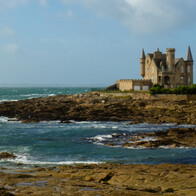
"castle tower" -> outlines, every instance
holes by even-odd
[[[142,51],[140,59],[140,64],[141,72],[141,76],[144,77],[145,75],[145,53],[143,48]]]
[[[190,46],[188,48],[187,55],[185,60],[186,64],[186,68],[187,80],[187,85],[189,85],[189,86],[193,84],[193,64],[194,62],[191,51]]]
[[[156,50],[153,55],[154,59],[160,59],[158,60],[162,59],[162,52],[160,52],[159,48],[157,48],[157,52]]]
[[[175,48],[167,48],[166,51],[167,52],[166,57],[166,62],[168,67],[168,71],[173,72],[175,71]]]

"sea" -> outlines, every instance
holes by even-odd
[[[196,148],[178,148],[174,149],[163,146],[157,149],[145,148],[124,148],[122,145],[122,141],[126,141],[126,135],[135,135],[139,133],[163,130],[178,127],[196,127],[196,125],[154,124],[136,124],[132,125],[127,122],[113,122],[91,121],[80,121],[80,122],[72,120],[71,123],[63,124],[58,121],[45,122],[26,124],[1,116],[0,119],[0,152],[6,152],[13,153],[18,157],[15,159],[4,159],[0,160],[0,167],[12,168],[31,167],[38,166],[45,167],[62,165],[83,164],[117,163],[130,164],[150,164],[171,163],[175,164],[179,163],[190,164],[196,164]],[[68,94],[86,93],[91,91],[93,88],[62,88],[50,88],[46,87],[40,88],[5,88],[0,88],[0,104],[5,101],[14,101],[34,98]],[[110,146],[106,146],[107,141],[113,142],[116,145]],[[120,135],[121,140],[116,139],[115,135]],[[147,138],[150,140],[153,138]]]

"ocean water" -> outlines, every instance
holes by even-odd
[[[57,95],[70,94],[85,93],[91,91],[91,88],[78,88],[74,87],[70,88],[65,87],[53,88],[46,87],[44,88],[12,88],[0,87],[0,102],[7,101],[12,101],[28,99],[40,97],[44,97]]]
[[[86,164],[93,163],[144,163],[149,164],[172,163],[177,163],[196,164],[196,148],[183,148],[171,149],[163,147],[156,149],[140,148],[142,149],[126,148],[121,147],[121,141],[117,141],[115,146],[111,147],[104,145],[107,141],[112,140],[114,135],[136,134],[142,132],[146,132],[162,130],[166,130],[173,127],[196,127],[193,125],[183,125],[177,126],[173,124],[164,124],[160,125],[152,124],[143,124],[129,125],[128,122],[96,122],[92,121],[88,122],[80,122],[72,121],[72,123],[66,124],[62,124],[57,121],[53,122],[45,122],[30,124],[23,124],[20,122],[12,121],[5,117],[0,117],[0,152],[11,152],[17,155],[17,159],[0,160],[0,167],[26,167],[38,165],[39,166],[47,166],[82,163]],[[0,100],[11,100],[26,99],[34,97],[51,96],[59,94],[72,94],[90,91],[90,88],[7,88],[0,88]],[[146,138],[151,140],[154,138]]]

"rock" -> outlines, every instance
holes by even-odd
[[[0,195],[3,196],[13,196],[15,195],[9,192],[8,191],[8,190],[3,187],[0,187]]]
[[[167,188],[167,189],[163,191],[166,193],[173,193],[174,191],[174,189],[172,188]]]
[[[14,102],[4,102],[0,104],[0,116],[5,116],[11,118],[15,118],[25,123],[33,123],[43,121],[48,121],[59,120],[63,122],[68,122],[71,120],[86,121],[90,120],[95,121],[131,121],[130,125],[131,124],[140,123],[161,123],[192,124],[196,124],[196,102],[177,101],[169,100],[166,102],[163,100],[136,100],[129,97],[125,94],[124,96],[116,96],[115,94],[112,96],[106,93],[102,93],[100,97],[100,92],[94,92],[90,93],[83,93],[75,95],[61,95],[49,97],[41,98],[36,98],[25,100],[18,101]]]
[[[9,191],[4,187],[0,187],[0,195],[9,195],[10,191],[17,195],[62,195],[60,194],[67,195],[151,195],[155,196],[166,195],[195,195],[196,179],[196,165],[176,164],[162,164],[158,165],[132,164],[125,165],[121,164],[100,164],[98,165],[79,165],[71,166],[69,165],[61,166],[57,169],[53,168],[48,169],[44,168],[34,168],[10,173],[1,171],[0,174],[1,183],[7,187],[9,187]]]
[[[17,157],[12,153],[5,152],[1,152],[0,155],[0,159],[13,159]]]
[[[118,138],[121,143],[123,142],[122,146],[125,147],[142,148],[140,147],[151,148],[155,148],[166,147],[170,148],[187,147],[196,147],[196,128],[173,128],[166,131],[159,131],[147,133],[142,133],[138,135],[122,135]],[[113,144],[111,139],[110,141],[106,142],[105,141],[105,145],[112,146]]]

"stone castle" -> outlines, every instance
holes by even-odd
[[[180,58],[175,58],[175,50],[174,48],[170,48],[166,49],[166,54],[163,53],[159,51],[159,49],[153,53],[148,53],[145,57],[145,53],[143,49],[140,60],[141,74],[143,78],[142,80],[122,79],[116,82],[116,85],[118,89],[123,91],[126,90],[147,90],[155,84],[160,84],[165,87],[170,88],[175,88],[179,86],[180,85],[184,85],[191,86],[193,83],[193,59],[190,47],[189,45],[187,55],[185,61],[182,57]]]

